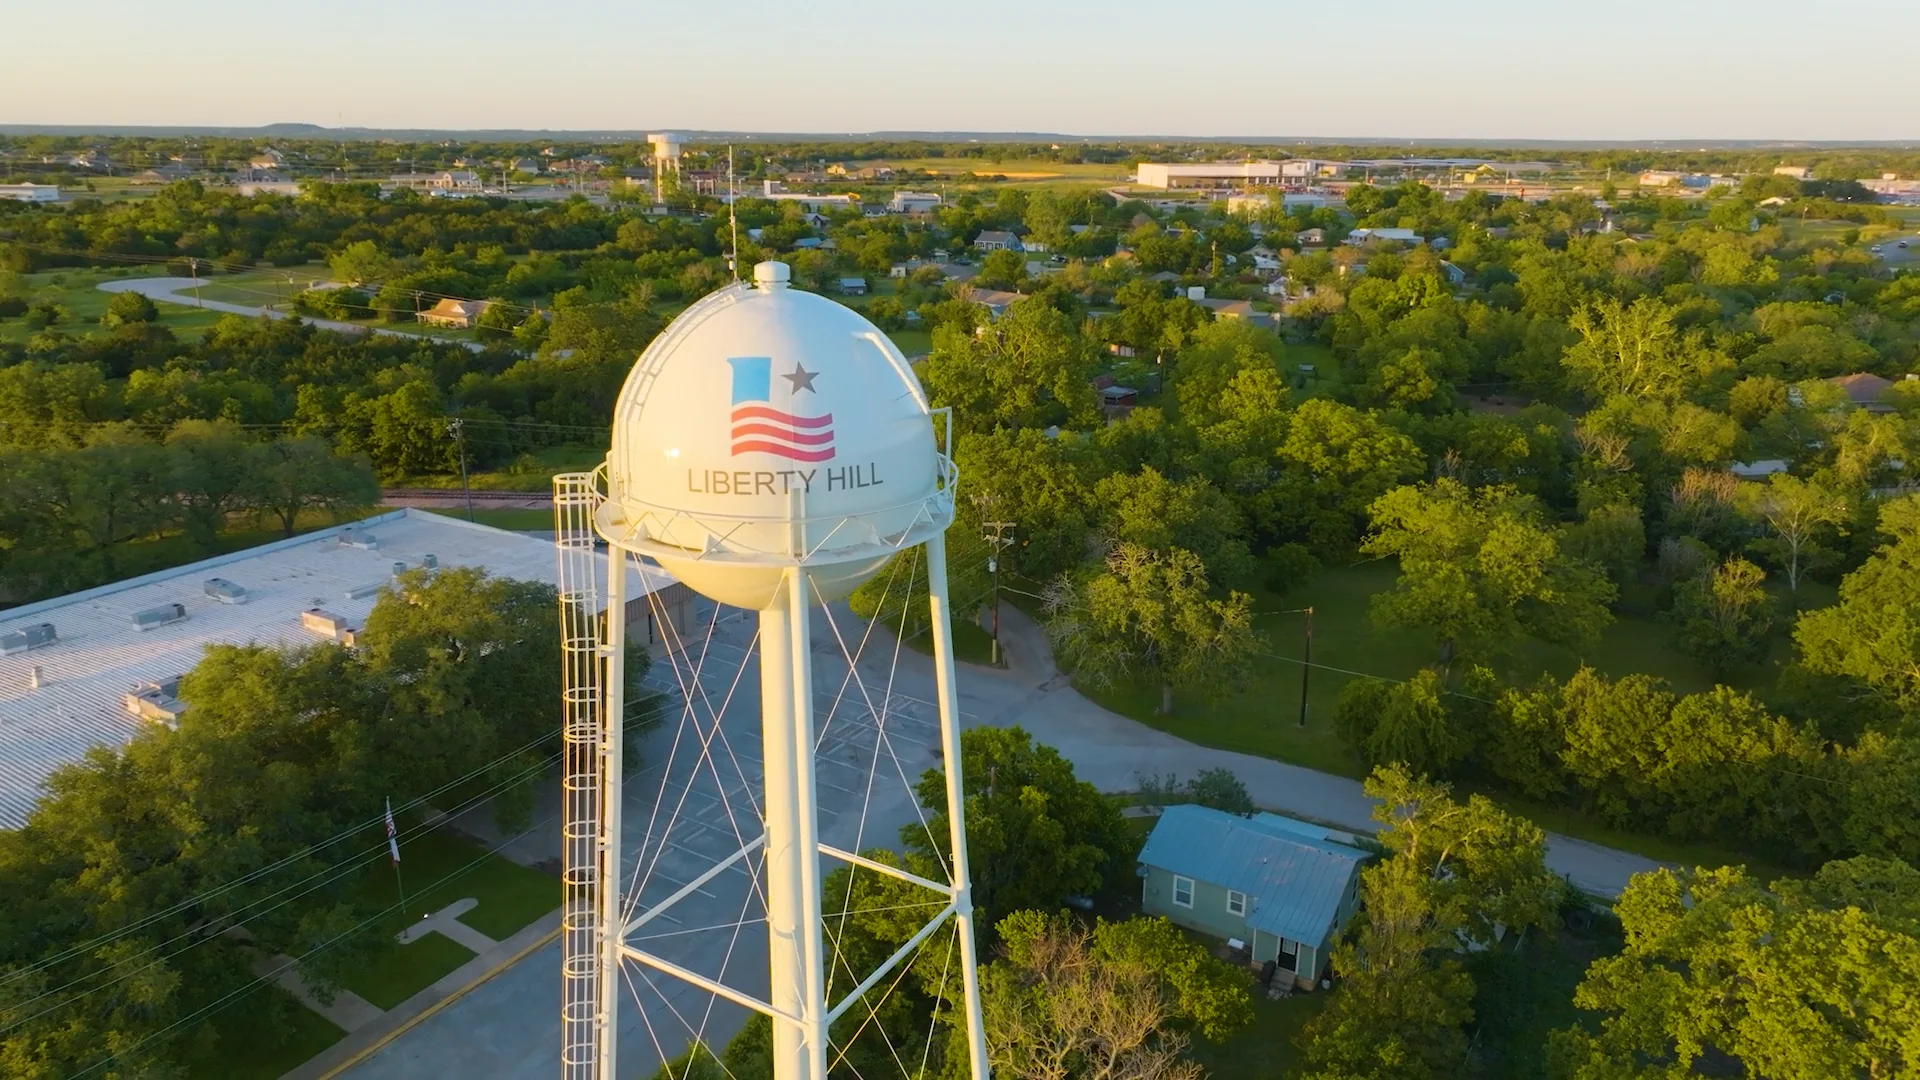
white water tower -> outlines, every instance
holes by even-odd
[[[959,734],[948,608],[944,532],[952,521],[957,474],[946,450],[951,417],[932,409],[900,349],[857,312],[817,295],[790,290],[785,263],[756,265],[753,286],[735,283],[691,305],[648,346],[625,383],[616,408],[611,451],[600,471],[555,477],[565,675],[563,1080],[613,1080],[621,963],[642,964],[772,1017],[777,1080],[827,1080],[828,1024],[908,956],[905,947],[839,1002],[825,1001],[828,971],[822,947],[821,854],[936,889],[946,902],[908,945],[916,945],[951,916],[958,939],[972,1078],[986,1080],[961,788]],[[622,917],[620,826],[626,565],[629,556],[646,556],[716,602],[758,612],[765,831],[717,866],[723,868],[764,848],[770,992],[766,1001],[652,955],[627,940],[636,923]],[[844,597],[895,555],[925,544],[951,850],[949,882],[937,883],[822,845],[818,833],[810,627],[812,608]],[[596,594],[602,540],[609,547],[604,606]],[[679,894],[647,912],[648,918],[678,901]]]
[[[654,173],[657,182],[666,172],[679,173],[682,145],[685,141],[683,136],[672,132],[651,133],[647,137],[653,151]]]

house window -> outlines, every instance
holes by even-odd
[[[1240,892],[1229,890],[1226,895],[1226,909],[1229,914],[1243,917],[1246,913],[1246,895]]]
[[[1177,906],[1188,908],[1193,908],[1193,896],[1194,884],[1193,879],[1176,875],[1173,880],[1173,903]]]

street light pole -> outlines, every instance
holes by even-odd
[[[982,524],[984,540],[991,546],[988,562],[992,585],[991,622],[991,664],[997,667],[1001,664],[1000,647],[1000,610],[998,564],[1000,553],[1012,543],[1012,537],[1007,533],[1015,527],[1012,522],[987,522]]]
[[[1308,711],[1308,693],[1309,675],[1312,668],[1311,651],[1313,635],[1313,618],[1314,610],[1311,606],[1304,608],[1305,642],[1303,659],[1298,727],[1303,728],[1307,727]]]
[[[464,446],[463,423],[461,417],[450,418],[447,426],[448,434],[455,438],[458,446],[463,493],[469,521],[474,521],[474,508],[468,481],[467,458]]]

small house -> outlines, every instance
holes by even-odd
[[[1009,231],[997,230],[986,230],[977,235],[973,243],[973,247],[984,251],[1003,250],[1022,251],[1020,239]]]
[[[1297,235],[1297,239],[1302,246],[1323,246],[1326,242],[1325,229],[1314,227],[1300,231]]]
[[[1260,813],[1249,818],[1195,805],[1177,805],[1165,809],[1139,855],[1143,911],[1243,947],[1252,966],[1276,962],[1276,977],[1290,976],[1294,986],[1312,989],[1327,968],[1332,943],[1358,907],[1359,872],[1369,853],[1348,842],[1349,835],[1276,814]]]
[[[1894,411],[1894,407],[1883,399],[1887,391],[1892,385],[1892,381],[1874,374],[1861,372],[1836,377],[1826,380],[1831,384],[1841,388],[1851,405],[1871,413],[1889,413]]]
[[[970,289],[967,299],[986,308],[990,317],[995,318],[1002,316],[1013,303],[1026,298],[1024,294],[1004,290]]]
[[[845,295],[865,295],[869,289],[865,277],[843,277],[838,279],[838,290]]]
[[[430,325],[459,329],[471,328],[489,305],[487,301],[444,298],[436,303],[433,308],[418,313],[417,320]]]

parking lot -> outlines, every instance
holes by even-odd
[[[635,914],[650,910],[760,834],[761,757],[757,658],[751,651],[755,620],[747,613],[724,609],[718,621],[703,603],[697,621],[710,635],[696,678],[689,662],[656,661],[645,682],[677,703],[692,699],[693,710],[670,709],[664,721],[638,739],[642,766],[625,784],[623,850]],[[937,711],[928,701],[894,693],[868,669],[864,682],[853,682],[833,631],[816,608],[812,641],[820,834],[822,842],[847,849],[897,846],[901,826],[922,821],[908,788],[939,761]],[[361,1080],[445,1077],[550,1077],[559,1056],[560,946],[554,942],[425,1021],[344,1075]],[[767,957],[758,855],[740,860],[631,936],[631,943],[683,967],[762,998],[767,994]],[[620,1075],[649,1076],[663,1058],[681,1053],[696,1032],[717,1049],[746,1017],[744,1009],[636,963],[628,963],[620,1020]],[[837,611],[843,631],[856,634],[862,624]]]

